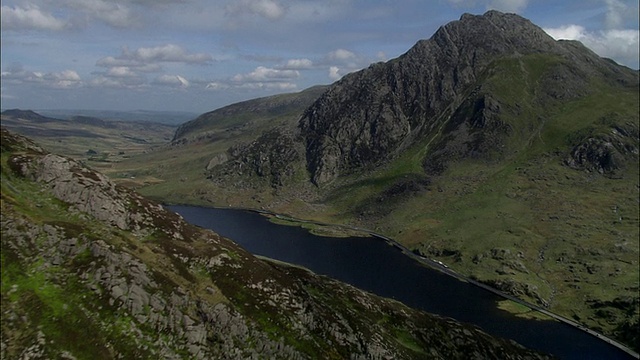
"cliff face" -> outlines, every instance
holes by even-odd
[[[227,359],[270,358],[292,359],[325,358],[379,359],[388,358],[465,358],[470,354],[482,358],[532,359],[543,357],[508,341],[493,338],[472,327],[410,309],[394,301],[383,299],[303,270],[259,260],[229,240],[186,223],[177,215],[138,195],[113,184],[105,177],[68,158],[46,153],[34,144],[2,129],[2,310],[2,358],[223,358]]]
[[[487,99],[474,97],[491,67],[496,61],[507,58],[518,58],[538,54],[557,57],[571,64],[557,73],[550,73],[544,88],[545,96],[558,99],[581,94],[589,78],[595,76],[629,84],[637,83],[637,76],[600,58],[579,44],[555,41],[541,29],[520,16],[491,11],[481,16],[465,14],[461,18],[442,27],[428,40],[420,41],[404,55],[386,63],[375,64],[364,70],[346,76],[327,90],[305,113],[300,122],[300,128],[305,139],[308,168],[315,184],[327,183],[337,176],[361,168],[378,165],[396,157],[404,150],[426,137],[434,137],[440,133],[443,125],[471,95],[473,102],[482,102]],[[474,106],[496,113],[496,104],[481,103]]]

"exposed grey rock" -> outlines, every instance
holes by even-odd
[[[226,153],[220,153],[222,154],[218,154],[211,159],[207,165],[206,170],[210,170],[214,168],[219,165],[223,164],[228,161],[228,157]]]
[[[280,187],[286,184],[296,173],[303,159],[304,149],[293,133],[283,128],[277,128],[263,134],[254,141],[248,144],[240,144],[232,147],[227,151],[231,160],[206,168],[210,171],[209,179],[216,181],[221,181],[230,176],[239,175],[250,178],[255,177],[259,180],[265,181],[273,187]]]

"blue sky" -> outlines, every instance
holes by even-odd
[[[458,18],[465,12],[481,14],[490,9],[517,13],[529,19],[555,37],[579,40],[597,53],[638,70],[638,0],[432,0],[128,0],[1,0],[1,108],[47,109],[152,110],[209,111],[237,101],[279,93],[298,91],[317,84],[330,84],[345,74],[365,67],[374,62],[392,59],[404,53],[419,40],[431,37],[438,27]]]

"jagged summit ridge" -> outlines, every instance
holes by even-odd
[[[327,183],[342,173],[348,173],[351,169],[377,165],[393,158],[417,139],[431,131],[452,113],[491,63],[504,57],[517,57],[533,54],[551,54],[575,64],[575,77],[585,77],[595,73],[613,74],[612,79],[621,77],[615,65],[605,61],[584,47],[571,43],[556,41],[530,21],[517,15],[490,11],[483,15],[464,14],[460,19],[443,26],[428,40],[421,40],[404,55],[386,63],[377,63],[364,70],[347,75],[328,90],[306,111],[299,124],[306,142],[308,168],[315,184]]]

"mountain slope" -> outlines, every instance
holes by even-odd
[[[307,112],[300,125],[305,136],[309,171],[339,220],[377,229],[407,245],[422,255],[437,258],[464,273],[500,289],[539,304],[612,335],[637,348],[639,235],[638,230],[638,73],[600,58],[576,42],[556,42],[522,18],[491,12],[479,17],[465,17],[440,29],[432,39],[418,44],[404,56],[387,64],[374,65],[335,84]],[[533,39],[502,38],[502,30],[508,34],[533,33]],[[420,70],[404,75],[411,66]],[[455,50],[467,46],[464,55]],[[497,55],[484,57],[499,48]]]
[[[190,172],[188,188],[167,173],[157,176],[166,181],[140,190],[167,201],[265,208],[302,217],[369,228],[395,239],[423,255],[444,262],[457,271],[613,336],[638,350],[639,286],[638,258],[640,253],[638,182],[639,178],[639,73],[599,57],[576,41],[554,41],[542,29],[516,15],[492,11],[480,16],[467,15],[439,29],[429,40],[422,40],[401,57],[348,75],[328,88],[302,115],[296,125],[288,118],[258,133],[248,131],[219,140],[213,138],[207,147],[188,145],[146,156],[146,169],[155,175],[153,156]],[[185,154],[199,154],[198,162],[186,162]]]
[[[534,80],[541,82],[538,87],[545,97],[560,99],[579,96],[587,87],[587,78],[597,77],[610,82],[617,82],[637,87],[637,75],[601,59],[587,49],[574,43],[556,42],[541,29],[519,16],[491,11],[482,16],[464,15],[459,19],[440,28],[431,39],[420,41],[404,55],[387,63],[375,64],[362,71],[348,75],[334,85],[307,110],[300,124],[306,144],[308,166],[314,182],[320,184],[328,182],[341,174],[371,165],[378,165],[396,157],[403,151],[427,137],[433,137],[465,101],[474,101],[474,106],[490,109],[490,99],[475,99],[478,87],[495,67],[495,62],[510,58],[526,60],[537,54],[544,54],[542,61],[554,62],[542,77]],[[476,127],[485,125],[483,120],[476,119]]]
[[[297,120],[301,112],[311,104],[327,88],[323,86],[315,86],[297,93],[277,95],[249,100],[224,107],[201,115],[195,119],[181,125],[176,131],[173,139],[173,143],[182,143],[204,138],[215,139],[226,133],[242,131],[243,128],[249,128],[253,125],[258,125],[258,131],[264,123],[271,127],[277,124],[281,125],[283,119]]]
[[[544,357],[528,351],[511,342],[493,338],[476,329],[410,309],[397,302],[380,298],[303,270],[257,259],[232,242],[213,233],[187,224],[177,215],[111,182],[103,175],[88,169],[70,159],[47,153],[31,142],[2,129],[2,322],[2,358],[13,358],[273,358],[294,359],[317,358],[464,358],[471,353],[483,358],[535,359]]]

